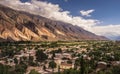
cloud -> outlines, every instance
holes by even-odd
[[[111,39],[116,39],[114,38],[120,37],[120,24],[116,25],[112,25],[100,26],[95,26],[91,28],[93,29],[89,30],[98,35],[102,35],[107,37]]]
[[[73,25],[77,25],[84,28],[85,29],[87,29],[91,26],[95,25],[99,23],[99,21],[94,19],[85,19],[79,16],[72,16],[69,11],[63,11],[62,7],[61,9],[60,6],[57,4],[53,4],[49,2],[45,2],[44,0],[44,2],[39,0],[40,1],[36,0],[32,0],[28,2],[26,2],[24,3],[19,0],[2,0],[4,1],[0,1],[0,3],[7,6],[17,10],[24,11],[34,14],[35,14],[48,18],[55,20],[57,20],[73,24]]]
[[[86,10],[88,11],[82,10],[80,12],[83,17],[84,16],[90,17],[91,15],[90,14],[96,10],[92,9],[90,10]]]

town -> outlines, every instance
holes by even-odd
[[[119,74],[120,72],[120,42],[118,41],[89,41],[85,40],[87,41],[67,41],[45,42],[1,42],[0,45],[0,74]]]

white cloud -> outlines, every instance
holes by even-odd
[[[111,39],[115,38],[116,37],[120,37],[120,24],[116,25],[112,25],[100,26],[95,26],[91,28],[93,29],[89,30],[98,35],[102,35],[107,37]]]
[[[77,25],[84,28],[85,29],[87,29],[91,26],[95,25],[99,23],[99,21],[94,19],[85,19],[79,16],[72,16],[69,11],[63,11],[62,8],[60,8],[58,4],[54,4],[46,2],[34,0],[31,0],[31,2],[27,2],[23,3],[19,0],[2,0],[4,1],[0,1],[1,4],[8,6],[17,10],[20,10],[35,14],[43,16],[47,18],[48,18],[61,21],[73,24],[73,25]]]
[[[86,10],[88,11],[82,10],[80,12],[83,17],[84,16],[90,17],[91,15],[90,14],[96,10],[92,9],[90,10]]]
[[[120,25],[108,25],[104,26],[97,26],[93,27],[93,30],[96,31],[97,34],[105,34],[109,33],[120,34]]]

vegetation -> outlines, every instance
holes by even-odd
[[[39,73],[33,69],[34,70],[31,70],[29,74],[41,74]]]
[[[37,61],[42,62],[43,62],[49,57],[41,50],[37,50],[36,53],[36,57]]]
[[[43,69],[43,71],[47,71],[48,69],[52,70],[55,74],[119,74],[120,72],[120,41],[75,41],[69,42],[65,41],[49,42],[31,42],[27,41],[29,42],[4,42],[0,43],[0,74],[24,74],[26,73],[28,68],[31,67],[38,67]],[[59,66],[57,61],[56,63],[56,58],[62,59],[60,60],[66,61],[67,64],[73,64],[74,66],[74,68],[72,68],[61,70],[60,63]],[[35,69],[29,71],[29,74],[41,74]],[[69,58],[67,55],[63,56],[64,53],[70,55]],[[102,63],[103,67],[99,66],[102,61]],[[56,54],[60,55],[62,56],[56,57],[56,56]],[[35,54],[32,53],[34,52],[30,50],[34,50],[35,52]],[[48,67],[47,65],[48,63]],[[60,57],[62,58],[59,58]]]
[[[54,61],[50,61],[52,62],[49,62],[49,67],[52,68],[52,69],[54,73],[54,68],[58,67],[57,66],[57,65]]]

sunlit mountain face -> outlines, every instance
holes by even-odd
[[[98,1],[88,0],[90,1],[77,0],[73,1],[75,0],[1,0],[0,3],[1,4],[5,6],[7,6],[11,8],[16,10],[28,12],[32,14],[41,16],[55,21],[59,21],[72,24],[72,25],[76,25],[86,30],[96,34],[97,35],[105,36],[111,39],[118,39],[116,38],[120,36],[120,23],[119,21],[120,17],[118,16],[120,12],[120,1],[116,0],[118,1],[111,0],[107,1],[102,0]],[[116,34],[118,35],[114,35],[114,33]]]
[[[43,17],[39,15],[31,14],[27,12],[19,11],[11,9],[11,8],[0,5],[0,13],[1,17],[0,26],[0,33],[1,31],[0,35],[1,41],[6,41],[4,40],[9,41],[49,41],[66,40],[64,41],[73,40],[106,40],[107,38],[100,36],[94,34],[90,32],[85,30],[82,28],[78,26],[73,25],[69,23],[59,21],[55,20],[52,20],[48,18]]]

